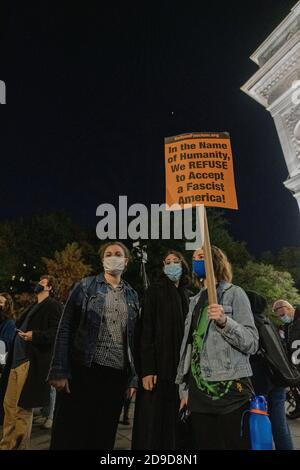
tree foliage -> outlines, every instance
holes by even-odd
[[[64,213],[52,213],[50,214],[37,214],[27,218],[22,218],[18,220],[0,223],[0,290],[9,290],[13,293],[31,292],[32,288],[32,281],[36,282],[41,274],[45,274],[45,267],[59,279],[61,284],[60,298],[65,300],[71,285],[79,279],[90,273],[98,273],[101,268],[98,251],[101,244],[106,242],[97,239],[94,229],[85,229],[77,225]],[[245,285],[262,293],[270,302],[279,297],[283,297],[293,302],[298,296],[290,274],[295,278],[296,287],[300,288],[300,248],[294,247],[283,248],[276,256],[270,252],[264,253],[262,257],[263,263],[257,263],[249,252],[245,242],[235,241],[229,231],[229,226],[223,211],[210,207],[207,211],[211,242],[225,251],[234,268],[236,283]],[[140,243],[147,245],[148,261],[146,267],[149,277],[152,281],[161,270],[163,257],[170,249],[181,251],[191,266],[192,252],[185,252],[185,239],[176,239],[166,240],[145,240]],[[139,273],[140,263],[136,261],[129,265],[125,276],[139,291],[141,287],[141,281]],[[132,250],[132,242],[128,240],[124,243]],[[14,275],[17,281],[12,285],[11,279]]]
[[[284,247],[278,254],[278,259],[276,265],[282,269],[290,272],[295,282],[296,287],[300,290],[300,247]]]
[[[224,212],[219,210],[213,209],[209,209],[207,212],[211,243],[217,246],[225,252],[229,259],[231,263],[235,266],[241,266],[245,265],[248,261],[253,260],[253,258],[248,250],[245,242],[235,241],[229,232],[228,227],[229,224],[224,215]]]
[[[82,250],[77,243],[67,244],[64,250],[55,252],[53,259],[42,258],[45,264],[47,273],[54,276],[58,281],[57,299],[64,303],[68,296],[70,290],[73,284],[91,273],[92,269],[90,265],[86,264],[82,256]]]
[[[1,286],[7,288],[13,276],[19,278],[23,276],[24,264],[27,268],[26,277],[24,288],[28,288],[29,282],[34,281],[43,273],[45,269],[41,258],[45,257],[50,258],[54,256],[55,251],[62,251],[68,243],[79,242],[84,241],[88,243],[90,236],[88,232],[80,228],[64,213],[52,213],[50,214],[38,214],[28,218],[23,218],[13,221],[0,223],[0,276]]]
[[[253,290],[264,296],[267,300],[270,308],[275,300],[284,299],[288,301],[292,304],[300,303],[300,297],[299,293],[295,287],[294,282],[290,273],[283,271],[278,271],[271,265],[250,261],[243,267],[237,267],[234,272],[234,282],[246,290]]]

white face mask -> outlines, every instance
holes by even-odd
[[[122,274],[125,268],[125,257],[113,256],[108,256],[103,259],[103,263],[104,271],[108,273],[109,274],[115,275]]]

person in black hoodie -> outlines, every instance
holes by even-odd
[[[253,373],[252,382],[256,395],[264,395],[268,402],[268,409],[272,426],[273,437],[276,450],[293,450],[293,443],[285,412],[286,388],[278,383],[273,377],[267,364],[258,350],[257,354],[251,357],[250,361]],[[265,314],[267,306],[267,302],[265,298],[259,294],[253,291],[246,291],[248,297],[250,302],[256,325],[264,322]],[[280,338],[278,335],[278,340],[280,343]]]
[[[141,387],[138,391],[136,398],[132,445],[133,449],[161,450],[166,449],[171,450],[178,449],[181,438],[178,419],[179,401],[178,387],[175,383],[175,379],[180,353],[180,348],[184,331],[184,324],[189,304],[189,292],[187,288],[190,282],[189,269],[188,265],[182,254],[176,251],[169,251],[163,260],[163,272],[157,281],[152,284],[146,293],[141,320],[140,362]]]
[[[62,306],[52,297],[54,293],[55,279],[51,276],[45,275],[40,278],[40,282],[36,285],[35,290],[38,301],[26,310],[16,324],[17,328],[11,353],[8,357],[7,363],[3,375],[2,392],[4,392],[4,399],[3,403],[4,411],[3,434],[0,444],[0,450],[25,450],[29,448],[32,423],[33,408],[47,406],[50,398],[50,388],[46,381],[51,359],[55,336],[62,311]]]

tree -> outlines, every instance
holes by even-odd
[[[269,250],[262,253],[260,258],[262,263],[267,264],[272,264],[274,267],[276,263],[275,262],[276,257],[275,257],[274,253],[273,253]]]
[[[0,268],[0,272],[1,290],[6,289],[12,276],[15,272],[16,267],[18,263],[18,257],[16,252],[12,248],[12,241],[14,238],[14,231],[12,227],[9,223],[2,223],[0,226],[0,261],[1,259]]]
[[[9,290],[14,293],[20,293],[31,290],[31,282],[37,280],[44,270],[43,258],[53,259],[55,252],[61,252],[67,244],[78,243],[81,249],[81,254],[87,266],[92,267],[93,274],[99,272],[100,264],[98,251],[100,244],[106,242],[98,240],[94,229],[87,230],[77,226],[65,213],[51,213],[49,214],[36,214],[28,218],[22,218],[15,221],[0,223],[0,290]],[[228,224],[223,212],[212,207],[207,210],[210,232],[211,242],[225,251],[229,259],[234,266],[242,266],[252,259],[244,242],[236,242],[228,232]],[[149,262],[147,266],[147,271],[151,279],[155,278],[161,269],[161,261],[164,254],[171,248],[182,252],[191,265],[192,252],[185,252],[185,239],[176,240],[171,238],[170,240],[146,240],[141,242],[147,245]],[[140,281],[138,263],[131,263],[125,276],[131,283],[139,289]],[[133,244],[127,239],[126,243],[131,250]],[[16,279],[12,284],[12,278]],[[196,211],[194,209],[194,220]]]
[[[275,262],[275,266],[277,266],[281,269],[290,272],[295,282],[296,287],[300,290],[300,247],[284,247],[278,254],[277,258]]]
[[[58,286],[57,299],[63,303],[66,301],[70,290],[74,283],[91,273],[91,265],[86,264],[82,256],[82,250],[76,242],[69,244],[60,252],[56,251],[53,259],[42,258],[46,268],[47,273],[54,276],[58,282]]]
[[[89,240],[91,237],[89,232],[79,227],[64,213],[51,213],[49,214],[36,214],[30,217],[7,222],[0,223],[0,289],[9,289],[10,287],[12,278],[19,279],[23,277],[24,266],[26,266],[26,280],[30,281],[34,281],[43,273],[44,269],[42,257],[52,258],[55,252],[63,250],[67,243],[78,242],[85,240]],[[13,291],[24,292],[26,286],[18,288],[14,284]]]
[[[14,299],[15,301],[15,310],[16,318],[19,319],[26,309],[33,305],[36,300],[36,297],[34,293],[30,293],[24,292],[23,293],[15,295]]]
[[[215,245],[224,251],[228,257],[231,263],[235,266],[243,266],[249,261],[253,260],[253,258],[250,254],[246,246],[246,243],[244,242],[235,241],[228,231],[228,226],[229,224],[224,215],[224,212],[217,209],[211,208],[207,210],[208,220],[210,235],[211,244]]]
[[[299,293],[295,287],[294,282],[290,273],[277,271],[272,265],[268,265],[251,261],[243,267],[237,267],[234,272],[234,283],[242,287],[246,290],[253,290],[264,296],[268,302],[269,306],[269,310],[271,313],[271,306],[275,300],[284,299],[288,301],[292,304],[300,303],[300,297]]]

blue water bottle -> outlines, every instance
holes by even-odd
[[[252,398],[250,402],[250,411],[249,424],[250,430],[251,446],[252,450],[273,450],[273,443],[272,428],[270,420],[268,415],[267,402],[264,396],[259,395]]]

